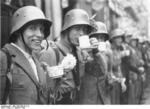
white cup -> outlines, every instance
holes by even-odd
[[[79,46],[81,49],[90,48],[91,44],[90,43],[89,36],[88,35],[84,35],[84,36],[79,37]]]
[[[59,66],[53,66],[51,67],[47,67],[47,69],[49,77],[56,78],[62,77],[64,75],[63,68]]]
[[[107,50],[107,46],[105,42],[100,42],[98,48],[98,50],[103,52]]]

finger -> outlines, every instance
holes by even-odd
[[[91,40],[91,44],[97,44],[99,42],[97,40],[93,40],[92,42]]]
[[[95,38],[91,38],[90,41],[91,44],[99,41]]]

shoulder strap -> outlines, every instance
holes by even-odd
[[[7,74],[10,70],[10,68],[12,61],[12,57],[9,52],[6,48],[2,48],[1,50],[6,54],[7,60]]]
[[[60,59],[60,55],[58,49],[55,47],[53,47],[54,52],[55,50],[56,58],[56,62],[58,66]]]
[[[1,51],[2,51],[6,54],[7,60],[7,69],[6,76],[7,74],[6,79],[6,86],[4,95],[2,100],[2,104],[6,104],[6,103],[8,99],[9,92],[11,84],[11,83],[8,78],[8,73],[10,72],[11,68],[12,61],[12,57],[9,52],[6,48],[2,48]]]
[[[64,55],[62,56],[66,56],[66,53],[60,48],[59,47],[56,43],[55,46],[52,47],[54,51],[55,51],[57,64],[58,64],[60,60],[60,56],[59,51]]]
[[[66,53],[57,45],[56,45],[59,50],[63,55],[64,56],[66,56]]]

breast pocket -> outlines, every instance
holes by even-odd
[[[28,79],[27,75],[23,73],[20,69],[15,69],[17,70],[13,70],[12,75],[12,88],[18,88],[22,89],[26,87],[27,87],[27,86],[28,82],[27,84],[28,80],[26,79]]]

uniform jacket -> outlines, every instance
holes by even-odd
[[[121,64],[122,60],[121,61],[122,57],[121,54],[122,50],[119,48],[113,48],[113,45],[112,48],[112,53],[113,57],[112,55],[113,59],[112,71],[115,76],[121,78],[123,77],[121,68]]]
[[[113,64],[112,65],[112,71],[115,77],[120,78],[122,78],[123,77],[121,67],[121,61],[122,63],[121,58],[122,58],[121,53],[122,51],[120,47],[114,47],[113,44],[111,48],[112,48],[112,49]],[[120,83],[116,81],[117,82],[113,82],[112,87],[113,85],[111,92],[111,103],[114,104],[120,104],[121,90]]]
[[[22,52],[12,45],[8,44],[4,47],[8,50],[12,57],[13,66],[11,70],[11,73],[7,73],[7,67],[8,63],[7,62],[7,58],[5,53],[1,51],[0,54],[0,62],[1,60],[0,69],[1,70],[0,75],[1,84],[0,91],[0,101],[2,104],[2,100],[4,96],[6,85],[6,81],[8,76],[10,81],[11,82],[9,94],[9,103],[12,104],[37,104],[39,103],[38,99],[39,101],[38,91],[36,86],[40,86],[40,90],[42,91],[42,97],[43,95],[46,101],[43,101],[42,104],[46,104],[48,99],[46,80],[46,74],[42,68],[39,62],[36,58],[35,59],[33,54],[33,58],[37,67],[38,77],[39,75],[39,81],[37,80],[31,67],[28,61],[25,57]],[[32,80],[30,79],[31,77],[32,79]],[[41,95],[40,96],[41,98]]]
[[[126,44],[125,46],[124,44],[124,49],[127,50],[131,51],[130,52],[130,55],[123,58],[122,59],[122,68],[123,74],[127,79],[128,80],[129,78],[133,78],[131,77],[133,73],[139,74],[140,73],[138,69],[138,67],[142,66],[140,64],[140,60],[137,53],[136,52],[132,47]]]
[[[56,89],[55,87],[57,86],[58,80],[62,80],[59,87],[60,91],[62,88],[62,90],[64,89],[66,90],[65,93],[74,91],[74,89],[76,89],[80,84],[80,78],[83,74],[84,65],[81,63],[82,59],[81,58],[81,54],[79,49],[76,49],[77,56],[76,60],[77,58],[77,63],[76,68],[78,68],[78,71],[77,71],[75,76],[72,71],[67,73],[67,74],[60,78],[56,79],[49,78],[48,86],[52,91],[53,92],[55,93],[56,92],[55,89]],[[62,51],[66,54],[71,53],[69,54],[73,54],[72,48],[67,44],[62,41],[64,40],[61,40],[57,42],[53,45],[49,46],[49,48],[48,49],[41,52],[40,61],[42,62],[46,62],[49,66],[53,66],[57,65],[63,60],[64,56],[64,53],[63,55]],[[59,54],[59,59],[60,60],[56,59],[57,58],[56,54],[56,50],[54,50],[54,48],[57,49],[57,50]],[[75,97],[70,97],[72,98],[76,97],[74,96]]]
[[[104,53],[98,53],[94,56],[94,60],[86,63],[85,66],[85,73],[82,79],[82,82],[80,92],[80,104],[110,104],[110,96],[109,87],[107,83],[107,76],[106,76],[109,70],[108,69],[110,62],[109,62],[110,60],[106,54]]]
[[[145,62],[145,67],[150,67],[150,48],[149,47],[147,48],[142,48],[145,50],[141,50],[143,55],[143,58]]]
[[[141,82],[138,79],[138,74],[140,74],[139,70],[137,69],[141,66],[142,66],[141,62],[140,61],[141,58],[140,57],[139,51],[138,53],[134,48],[127,44],[124,44],[123,48],[125,49],[123,50],[128,50],[130,51],[130,55],[123,58],[122,61],[122,71],[125,78],[126,76],[126,80],[127,90],[122,97],[123,101],[124,100],[123,102],[127,104],[135,104],[137,101],[137,97],[138,99],[137,95],[139,94],[136,94],[140,92],[139,91],[141,88],[140,84],[137,82]]]

